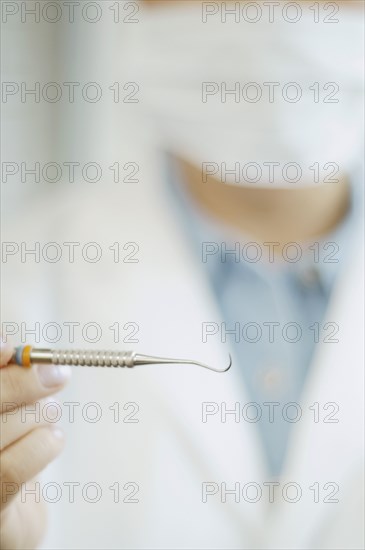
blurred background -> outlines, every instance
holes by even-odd
[[[278,2],[273,22],[264,3],[98,1],[60,2],[2,1],[2,203],[2,325],[15,342],[64,347],[131,349],[151,355],[195,358],[217,367],[227,364],[228,351],[233,355],[233,368],[225,375],[162,366],[136,370],[74,369],[72,384],[57,397],[68,442],[64,453],[42,474],[41,485],[50,484],[49,523],[43,549],[133,548],[361,548],[363,527],[361,479],[363,459],[362,316],[363,62],[363,3],[300,3]],[[314,277],[307,251],[315,239],[324,257],[326,236],[312,231],[300,242],[307,254],[298,264],[301,303],[314,303],[311,322],[339,324],[340,341],[307,349],[289,347],[286,369],[281,370],[272,347],[257,345],[260,369],[252,384],[263,387],[262,400],[283,402],[281,390],[290,384],[292,358],[310,357],[310,376],[299,393],[303,419],[293,427],[285,463],[280,473],[268,471],[265,440],[255,423],[220,416],[222,404],[229,409],[259,400],[241,373],[251,361],[252,348],[239,346],[232,335],[203,339],[203,324],[217,327],[251,319],[261,323],[276,320],[260,290],[246,291],[250,276],[239,273],[235,288],[229,273],[222,287],[202,259],[202,243],[225,244],[255,242],[255,235],[240,233],[231,221],[235,208],[227,209],[224,223],[214,224],[214,207],[224,199],[219,195],[207,217],[180,191],[179,180],[190,179],[175,161],[182,157],[202,182],[202,163],[269,162],[299,162],[306,168],[299,186],[306,187],[310,163],[336,163],[340,183],[357,190],[349,199],[355,220],[340,235],[329,232],[327,240],[339,247],[338,263],[323,266],[329,281],[338,277],[341,290],[332,290],[322,313],[317,313],[318,298],[304,299]],[[283,83],[300,82],[305,92],[301,102],[236,102],[232,95],[224,102],[219,92],[203,102],[202,81],[232,87],[237,82]],[[222,497],[221,486],[290,482],[299,484],[304,495],[294,503],[282,498],[276,503]],[[323,420],[328,402],[338,404],[340,423],[313,422],[312,404],[317,403]],[[102,413],[99,421],[88,421],[83,413],[70,418],[70,402],[80,411],[90,402]],[[81,252],[85,243],[96,243],[102,255],[99,261],[86,261]],[[59,261],[45,260],[42,251],[45,243],[55,243],[63,253]],[[92,501],[80,490],[91,482],[102,488],[102,498]],[[202,500],[202,483],[218,483],[217,499]],[[220,412],[205,424],[201,417],[204,402],[217,405]],[[327,504],[328,482],[341,487],[340,503]],[[290,314],[292,304],[285,293],[278,296],[286,321],[296,321]],[[274,288],[278,281],[276,266],[264,263],[263,271]],[[321,101],[332,92],[328,82],[339,84],[338,105]],[[229,318],[220,302],[221,296],[242,308]],[[205,221],[192,246],[190,233],[199,214]],[[128,502],[129,484],[138,485],[138,502]],[[66,243],[77,243],[75,261],[70,261]],[[305,198],[304,221],[317,206]],[[69,483],[78,483],[75,500],[69,499]],[[39,182],[25,170],[36,167],[40,166]],[[313,485],[321,487],[319,502],[313,502]],[[263,220],[270,209],[271,197],[260,211]],[[38,88],[39,100],[21,90]],[[130,411],[136,411],[137,423],[125,421]],[[118,483],[122,494],[116,503],[113,484]],[[258,6],[263,9],[261,20],[252,23]],[[70,339],[69,324],[75,323],[75,337]],[[313,103],[316,82],[321,100]],[[299,4],[302,16],[294,23],[295,13]],[[42,167],[54,162],[44,178]],[[289,182],[275,181],[287,191]],[[87,338],[82,327],[92,324]],[[37,256],[20,251],[38,249]],[[61,89],[60,101],[50,100]],[[223,18],[226,8],[237,11]],[[277,241],[275,226],[270,240]],[[244,310],[251,294],[250,310]],[[56,165],[63,168],[58,178]]]

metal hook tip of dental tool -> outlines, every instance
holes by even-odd
[[[227,371],[231,368],[232,364],[232,358],[229,353],[229,363],[227,367],[223,369],[219,369],[215,368],[203,363],[194,360],[182,359],[177,359],[158,357],[148,356],[146,355],[136,354],[133,358],[133,366],[141,365],[156,364],[188,364],[202,367],[212,371],[222,373]]]
[[[229,363],[227,367],[223,369],[217,369],[208,365],[199,362],[191,361],[191,364],[194,364],[215,372],[222,373],[226,372],[231,368],[232,364],[232,358],[230,354],[229,355]]]
[[[214,372],[222,373],[226,372],[231,368],[232,364],[232,358],[230,354],[229,355],[229,363],[227,367],[223,369],[218,369],[205,364],[200,362],[194,361],[189,362],[189,363],[205,368]]]

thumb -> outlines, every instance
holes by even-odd
[[[0,336],[0,367],[2,367],[8,364],[12,356],[14,351],[13,347],[10,343],[10,342],[4,340],[2,336]]]

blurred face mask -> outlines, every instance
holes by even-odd
[[[129,26],[128,58],[124,65],[124,73],[130,81],[136,81],[140,88],[140,103],[145,123],[148,117],[152,120],[162,148],[201,168],[203,177],[211,175],[225,182],[236,185],[286,188],[334,182],[352,170],[352,165],[359,162],[363,127],[362,96],[363,91],[362,18],[357,9],[341,6],[338,14],[323,8],[321,2],[316,13],[307,1],[285,9],[286,2],[272,10],[257,2],[225,3],[231,12],[225,14],[221,3],[186,2],[182,5],[164,1],[161,7],[139,11],[139,24]]]

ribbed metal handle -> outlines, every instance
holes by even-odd
[[[134,352],[122,351],[94,350],[51,350],[51,362],[54,364],[78,366],[88,366],[111,367],[133,367],[133,362]]]

